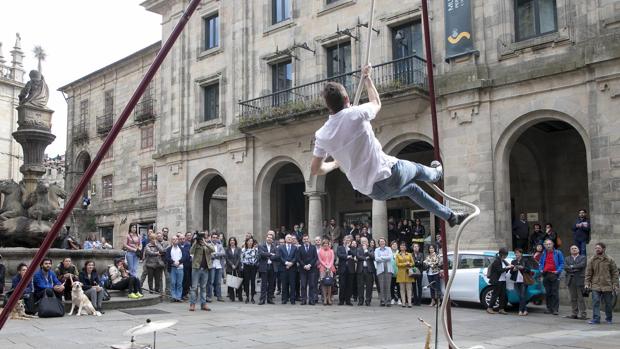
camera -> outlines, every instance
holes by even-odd
[[[205,233],[200,231],[196,231],[194,235],[194,239],[199,240],[201,240],[205,238]]]

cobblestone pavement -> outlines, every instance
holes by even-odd
[[[119,311],[109,311],[101,317],[83,316],[79,318],[74,316],[55,319],[35,319],[28,321],[10,320],[0,334],[0,348],[78,348],[82,349],[105,348],[112,344],[129,341],[121,334],[127,329],[140,324],[148,317],[153,320],[178,319],[179,323],[171,328],[157,333],[157,348],[294,348],[423,348],[425,329],[417,320],[418,315],[430,323],[434,323],[434,309],[426,305],[410,309],[393,306],[389,308],[378,307],[376,299],[371,307],[343,306],[260,305],[244,304],[237,302],[211,302],[212,312],[188,312],[188,303],[180,304],[163,303],[150,308],[166,312],[162,314],[135,316]],[[580,348],[615,349],[620,347],[620,324],[591,326],[582,321],[563,318],[569,309],[562,307],[560,316],[544,315],[542,307],[534,307],[528,317],[519,317],[513,312],[508,315],[488,315],[476,305],[453,308],[455,336],[458,344],[464,347],[480,344],[487,348]],[[152,335],[136,338],[139,343],[152,343]],[[448,348],[440,336],[439,348]]]

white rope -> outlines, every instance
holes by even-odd
[[[449,333],[446,315],[447,306],[449,301],[449,294],[458,269],[459,247],[461,236],[466,226],[480,214],[480,209],[474,204],[461,200],[455,198],[448,195],[440,189],[435,184],[428,183],[431,187],[434,190],[446,200],[455,202],[468,207],[474,210],[459,226],[456,235],[454,246],[454,252],[453,265],[449,279],[446,285],[441,308],[442,324],[445,336],[451,349],[461,349],[455,343]],[[469,349],[482,349],[485,347],[479,346],[474,346]],[[447,251],[443,251],[443,253],[447,253]]]
[[[364,59],[364,63],[362,66],[362,71],[365,66],[369,64],[369,58],[372,39],[373,30],[374,14],[375,4],[375,0],[371,0],[371,5],[369,21],[368,26],[368,39]],[[358,105],[361,97],[362,88],[364,80],[362,76],[361,77],[362,72],[360,72],[360,78],[359,82],[354,99],[353,105]]]

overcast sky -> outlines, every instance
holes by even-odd
[[[161,39],[161,16],[147,11],[139,5],[144,0],[12,0],[2,2],[0,9],[2,14],[0,22],[0,40],[5,61],[10,62],[10,52],[15,42],[15,33],[19,32],[21,36],[22,50],[25,54],[24,68],[26,72],[38,66],[32,52],[35,45],[41,45],[47,54],[47,58],[42,65],[43,74],[50,89],[50,99],[48,106],[54,110],[52,132],[58,137],[45,151],[50,155],[64,154],[66,146],[66,120],[67,106],[62,94],[56,90],[62,86],[124,57]],[[24,82],[28,80],[27,73]]]

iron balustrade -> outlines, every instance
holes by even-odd
[[[78,121],[73,127],[73,133],[72,137],[74,141],[79,141],[88,139],[88,125],[86,121],[82,120],[83,121]]]
[[[156,100],[151,98],[143,100],[137,104],[134,110],[134,122],[140,123],[150,121],[155,119],[156,115],[156,108],[155,104]]]
[[[112,113],[107,113],[103,115],[96,118],[97,133],[100,134],[107,134],[111,129],[113,125],[113,117]]]
[[[240,123],[242,127],[285,116],[319,110],[325,107],[321,94],[326,82],[335,81],[344,85],[350,97],[354,95],[361,75],[361,70],[354,71],[279,91],[261,97],[239,102],[240,110]],[[414,55],[373,66],[372,78],[379,93],[383,94],[416,88],[428,92],[426,67],[425,60]]]

